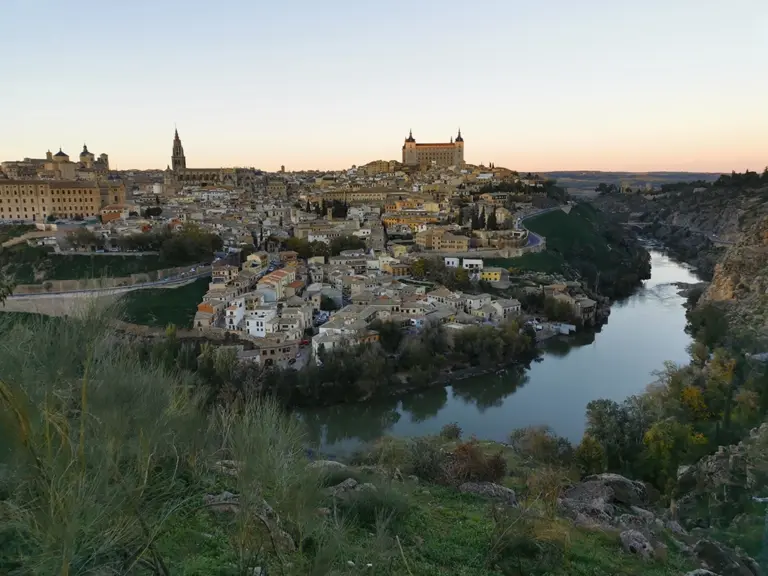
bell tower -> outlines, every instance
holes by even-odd
[[[186,169],[186,162],[183,147],[177,131],[176,129],[173,143],[173,147],[171,161],[171,167],[174,173]]]

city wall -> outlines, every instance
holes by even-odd
[[[180,279],[182,274],[193,276],[200,276],[210,273],[210,266],[197,266],[195,274],[190,274],[190,269],[194,266],[184,266],[134,274],[124,277],[107,277],[72,280],[58,280],[47,281],[40,284],[24,284],[16,286],[13,293],[14,296],[41,294],[54,294],[58,293],[133,287],[140,285]]]

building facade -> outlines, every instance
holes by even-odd
[[[248,192],[254,192],[263,181],[263,177],[261,172],[252,168],[187,168],[185,153],[177,129],[174,135],[171,163],[166,170],[164,177],[165,190],[170,193],[176,192],[185,186],[229,186],[243,189]]]
[[[449,143],[417,143],[410,132],[402,147],[402,162],[405,166],[422,170],[435,166],[441,166],[446,167],[451,166],[464,167],[464,141],[460,129],[456,139],[451,138]]]
[[[69,218],[98,216],[102,207],[101,189],[97,183],[86,181],[11,180],[0,180],[0,220],[19,220],[31,222],[44,222],[51,216],[58,218]]]

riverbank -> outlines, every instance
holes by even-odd
[[[313,444],[335,451],[353,450],[361,441],[387,434],[398,436],[415,436],[438,433],[442,426],[454,421],[460,422],[467,434],[492,440],[504,440],[512,428],[534,425],[549,425],[560,435],[578,443],[583,433],[585,408],[589,401],[600,398],[622,401],[627,397],[642,392],[655,379],[654,372],[663,369],[666,361],[682,364],[688,361],[687,350],[692,338],[686,332],[685,299],[679,295],[675,282],[697,283],[698,279],[688,267],[678,264],[664,254],[653,251],[652,256],[652,275],[634,295],[615,303],[607,323],[596,330],[574,334],[566,341],[559,338],[542,344],[543,355],[525,370],[512,370],[503,375],[488,373],[409,393],[352,404],[298,411],[308,422]]]

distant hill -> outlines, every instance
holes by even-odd
[[[718,173],[679,172],[666,171],[650,172],[612,172],[590,171],[556,171],[541,174],[546,177],[556,179],[560,185],[572,194],[588,193],[593,191],[598,184],[602,182],[607,184],[626,185],[634,188],[644,188],[649,185],[658,187],[662,184],[685,181],[685,182],[701,180],[710,182],[714,182],[722,174]]]

